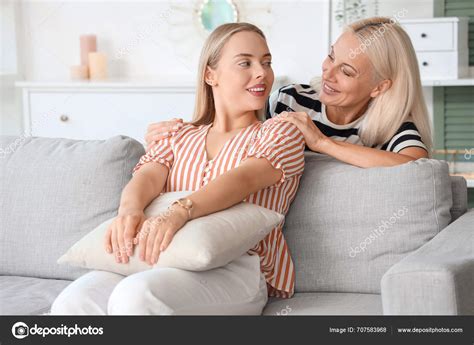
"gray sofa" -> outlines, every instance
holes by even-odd
[[[284,232],[296,267],[296,293],[292,299],[269,298],[264,315],[325,315],[474,314],[474,211],[467,211],[467,191],[465,179],[449,177],[447,165],[443,162],[425,159],[390,168],[360,169],[314,153],[307,153],[305,170],[299,190],[287,216]],[[119,136],[102,141],[80,141],[65,139],[18,137],[0,137],[0,315],[34,315],[47,313],[53,300],[65,286],[88,271],[65,265],[59,265],[55,262],[70,246],[100,223],[116,214],[121,191],[131,177],[131,170],[144,152],[142,145],[131,138]]]

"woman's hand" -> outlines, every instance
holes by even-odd
[[[175,234],[185,225],[188,220],[188,214],[186,210],[179,205],[175,205],[159,216],[146,219],[141,229],[135,238],[134,243],[138,243],[139,256],[142,261],[146,261],[150,265],[155,264],[158,260],[160,252],[164,251],[172,240]]]
[[[275,117],[275,121],[280,121],[293,123],[302,133],[304,137],[306,143],[310,150],[317,152],[321,152],[321,149],[324,142],[329,139],[329,138],[324,135],[314,123],[308,114],[304,112],[286,112],[286,111]]]
[[[167,137],[171,135],[175,131],[176,131],[183,126],[183,120],[174,118],[173,120],[154,123],[150,124],[147,129],[147,132],[145,136],[145,140],[147,148],[147,152],[155,143],[155,142]]]
[[[117,263],[128,263],[129,257],[133,255],[134,238],[146,219],[143,210],[136,210],[132,209],[130,210],[120,210],[118,215],[109,226],[106,232],[104,240],[105,250],[109,253],[114,254]]]

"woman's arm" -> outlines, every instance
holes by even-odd
[[[168,168],[162,164],[154,162],[149,162],[148,164],[144,164],[134,175],[133,177],[122,191],[119,212],[129,209],[137,209],[144,210],[149,203],[160,194],[164,187],[168,176]]]
[[[325,136],[318,128],[307,114],[303,112],[295,112],[291,113],[285,112],[280,115],[278,121],[289,122],[297,126],[303,134],[307,145],[312,151],[326,154],[346,163],[364,168],[377,167],[385,166],[385,167],[398,165],[421,158],[427,158],[428,154],[426,150],[418,147],[409,147],[404,149],[397,153],[334,140]]]
[[[240,202],[250,195],[260,190],[275,184],[281,179],[282,175],[281,170],[275,169],[267,159],[257,158],[249,158],[238,167],[227,172],[221,175],[199,190],[187,197],[194,203],[192,218],[198,218],[230,207]]]
[[[192,193],[187,197],[193,202],[191,217],[186,209],[177,204],[172,205],[170,209],[157,217],[147,219],[143,225],[142,229],[137,236],[140,258],[151,264],[157,263],[161,251],[165,250],[178,230],[182,228],[189,219],[200,217],[228,208],[240,202],[253,193],[273,185],[280,185],[285,179],[302,175],[304,168],[304,136],[294,125],[286,123],[278,123],[273,119],[266,122],[262,127],[257,139],[249,146],[246,157],[239,166],[220,175],[196,192]]]
[[[133,255],[133,240],[136,234],[140,229],[145,220],[144,209],[150,202],[160,194],[165,184],[168,174],[168,169],[165,165],[155,162],[151,162],[143,166],[135,173],[133,177],[122,191],[120,204],[117,216],[107,230],[104,240],[104,245],[107,252],[115,255],[117,263],[128,263],[128,256]]]
[[[364,168],[385,166],[384,167],[394,166],[409,162],[421,158],[427,158],[428,156],[427,151],[421,148],[415,147],[410,147],[402,150],[398,153],[391,152],[344,142],[340,142],[326,137],[320,141],[315,151],[326,154],[346,163]]]
[[[276,183],[282,178],[282,171],[274,168],[268,160],[263,158],[249,158],[238,167],[228,171],[218,177],[199,190],[187,197],[193,202],[192,219],[211,214],[230,207],[244,200],[247,196]],[[175,205],[170,208],[170,213],[147,219],[137,237],[138,243],[139,257],[151,265],[155,264],[158,260],[160,252],[165,250],[172,240],[176,232],[183,227],[190,219],[186,210],[180,206]]]

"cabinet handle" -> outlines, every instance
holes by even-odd
[[[426,38],[427,36],[427,34],[426,33],[422,33],[421,36],[422,38]]]
[[[69,120],[69,117],[68,116],[63,114],[63,115],[60,116],[60,120],[63,122],[65,122]]]
[[[424,66],[428,66],[428,62],[425,61],[421,64]]]

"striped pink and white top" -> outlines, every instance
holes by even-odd
[[[290,205],[295,196],[304,167],[304,153],[305,143],[302,133],[292,124],[278,121],[274,118],[263,123],[257,122],[243,129],[236,135],[228,140],[212,160],[207,160],[206,147],[206,136],[212,124],[197,126],[187,124],[167,138],[161,140],[141,158],[133,170],[133,174],[144,164],[154,161],[163,164],[169,168],[169,173],[164,192],[183,191],[194,191],[201,188],[222,174],[238,166],[248,158],[265,158],[277,169],[282,171],[282,178],[274,185],[261,190],[247,197],[244,201],[264,207],[286,215]],[[248,251],[250,255],[258,254],[260,258],[261,269],[266,279],[269,295],[286,298],[291,297],[294,292],[295,277],[294,266],[287,244],[282,233],[283,221],[253,248]]]

